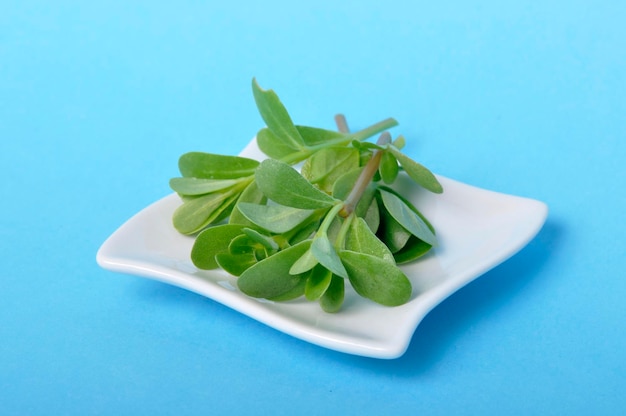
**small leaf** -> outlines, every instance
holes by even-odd
[[[253,93],[256,104],[260,114],[269,129],[286,145],[296,149],[300,149],[304,147],[304,142],[287,111],[275,92],[272,90],[263,90],[258,84],[254,78],[252,84]]]
[[[306,282],[307,281],[306,277],[302,277],[293,288],[282,294],[278,296],[266,298],[269,300],[277,302],[284,302],[292,300],[300,297],[304,295]]]
[[[399,251],[405,246],[412,235],[412,234],[399,224],[384,207],[379,208],[380,216],[380,224],[376,234],[390,250],[394,254]]]
[[[434,193],[443,193],[443,188],[437,179],[427,168],[411,159],[394,146],[389,146],[389,150],[397,159],[406,172],[417,184]]]
[[[255,160],[237,156],[229,156],[198,152],[190,152],[182,155],[179,160],[179,170],[184,177],[191,177],[209,179],[234,179],[253,175],[259,163]]]
[[[329,286],[325,292],[322,296],[319,301],[320,305],[325,312],[332,313],[338,312],[342,305],[344,300],[345,288],[345,280],[342,278],[332,274],[332,279]]]
[[[314,256],[310,249],[309,249],[296,261],[294,263],[288,272],[293,275],[297,274],[301,274],[309,271],[319,264],[317,260]]]
[[[312,183],[317,185],[321,189],[330,193],[336,180],[346,172],[359,168],[359,151],[353,148],[339,147],[328,147],[315,152],[310,158],[306,160],[301,170],[301,174]]]
[[[294,245],[304,240],[312,238],[313,234],[317,231],[321,222],[319,218],[315,218],[309,222],[304,224],[300,227],[296,229],[292,230],[292,235],[288,239],[290,245]]]
[[[267,197],[280,204],[290,207],[304,209],[310,209],[329,208],[337,202],[335,199],[316,188],[303,177],[294,169],[287,164],[283,162],[271,159],[267,159],[261,163],[256,172],[256,179],[258,187]]]
[[[307,146],[315,146],[326,143],[330,141],[337,141],[345,138],[349,136],[347,135],[336,131],[317,128],[313,127],[295,125],[302,138],[304,142]]]
[[[290,231],[310,217],[314,211],[312,210],[305,210],[276,204],[266,205],[262,205],[247,203],[238,203],[238,210],[248,219],[255,224],[264,229],[271,232],[280,234]]]
[[[189,235],[200,231],[207,226],[219,219],[222,213],[229,208],[237,196],[230,193],[213,193],[186,200],[183,204],[176,209],[173,215],[173,225],[180,233]]]
[[[229,223],[236,224],[252,225],[254,224],[245,217],[241,213],[238,208],[238,204],[246,202],[250,203],[259,204],[265,204],[267,200],[265,196],[258,188],[255,181],[254,181],[248,185],[240,195],[235,206],[232,211],[229,219]]]
[[[403,248],[394,254],[394,257],[397,263],[398,264],[402,264],[407,263],[425,255],[433,247],[428,244],[414,236],[411,236]]]
[[[348,277],[347,273],[337,253],[331,243],[328,237],[324,232],[315,237],[311,245],[311,251],[316,260],[322,265],[337,275],[346,278]]]
[[[363,218],[355,218],[350,225],[349,231],[346,236],[345,245],[345,249],[350,251],[362,253],[375,256],[390,262],[395,263],[395,260],[393,255],[387,246],[372,232]]]
[[[436,237],[424,220],[405,204],[405,202],[393,193],[380,189],[380,194],[382,198],[382,202],[386,209],[393,218],[408,231],[425,242],[433,246],[437,245],[437,241]]]
[[[196,238],[191,253],[191,258],[194,265],[200,269],[208,270],[217,268],[218,264],[215,260],[215,256],[220,253],[224,253],[228,251],[228,247],[232,239],[242,234],[244,226],[239,225],[225,224],[209,228],[200,233]]]
[[[382,153],[381,163],[379,169],[380,174],[382,179],[386,184],[390,184],[394,182],[398,174],[399,170],[398,162],[394,155],[386,151]]]
[[[300,284],[302,280],[306,278],[305,275],[290,275],[289,270],[293,264],[311,245],[310,240],[308,240],[283,250],[257,263],[243,272],[237,281],[239,289],[244,293],[250,296],[260,298],[275,298],[286,294]]]
[[[375,256],[344,250],[340,252],[340,256],[348,272],[349,279],[353,287],[358,294],[373,301],[386,306],[396,306],[404,304],[410,299],[412,292],[411,283],[401,270],[394,264]]]
[[[225,179],[221,180],[197,178],[193,177],[184,177],[180,178],[171,178],[169,184],[172,189],[179,194],[193,196],[206,194],[222,190],[229,188],[238,183],[238,181],[233,179]]]
[[[258,263],[254,253],[233,254],[229,253],[220,253],[215,256],[216,261],[221,269],[234,276],[239,276],[249,268]]]
[[[277,251],[279,248],[278,244],[273,240],[271,236],[264,235],[253,229],[247,228],[243,229],[244,234],[250,238],[252,242],[253,241],[259,244],[269,251]]]
[[[320,265],[319,265],[313,269],[307,279],[305,287],[305,296],[309,301],[313,301],[321,298],[328,288],[331,282],[332,278],[332,272]]]
[[[299,149],[290,145],[289,143],[286,143],[268,128],[263,128],[257,133],[256,138],[257,144],[260,150],[269,157],[276,159],[281,159],[299,151]]]

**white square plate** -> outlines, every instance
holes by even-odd
[[[418,324],[430,310],[458,289],[515,254],[535,236],[545,222],[548,210],[543,202],[484,190],[439,176],[445,193],[437,195],[422,190],[401,176],[396,187],[413,202],[435,227],[440,245],[428,255],[402,268],[413,284],[413,294],[410,302],[398,307],[384,307],[360,297],[346,284],[346,301],[339,313],[329,314],[322,311],[317,303],[301,299],[284,303],[277,303],[248,297],[237,289],[236,278],[220,270],[204,271],[196,269],[189,257],[194,240],[177,232],[172,226],[171,215],[181,202],[176,194],[170,195],[145,208],[125,223],[106,240],[97,253],[97,262],[105,269],[152,278],[199,293],[287,334],[324,347],[347,353],[378,358],[397,358],[405,352]],[[264,158],[254,140],[242,151],[241,156],[258,159]]]

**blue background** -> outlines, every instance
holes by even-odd
[[[4,1],[0,7],[0,162],[2,202],[0,206],[0,405],[2,415],[103,414],[342,414],[517,415],[540,414],[622,414],[626,404],[625,158],[626,154],[626,3],[618,1],[319,1],[302,3],[271,1],[259,2],[64,2]],[[341,110],[355,129],[392,115],[409,141],[407,152],[437,173],[484,188],[539,199],[550,205],[550,216],[538,237],[516,256],[451,296],[425,318],[403,358],[387,361],[357,357],[326,350],[286,336],[196,294],[145,279],[101,270],[94,259],[99,245],[131,215],[170,192],[167,181],[177,174],[177,156],[191,150],[237,154],[262,125],[251,96],[250,80],[255,75],[264,88],[275,88],[297,123],[333,128],[332,115]]]

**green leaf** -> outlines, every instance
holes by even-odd
[[[427,168],[411,159],[394,146],[389,146],[389,150],[397,159],[406,172],[417,184],[434,193],[443,193],[443,188],[437,179]]]
[[[332,280],[332,272],[320,265],[316,266],[318,267],[313,268],[306,282],[305,289],[305,296],[308,300],[312,301],[321,298],[328,288]]]
[[[314,256],[310,249],[309,249],[293,264],[288,273],[295,275],[296,274],[301,274],[309,271],[319,264],[317,260]]]
[[[253,93],[256,104],[260,114],[269,129],[286,145],[296,149],[300,149],[304,148],[304,142],[287,111],[276,94],[273,90],[263,90],[258,84],[254,78],[252,84]]]
[[[386,184],[390,184],[394,182],[398,174],[399,170],[398,162],[395,156],[389,152],[385,151],[382,155],[381,162],[379,169],[380,174],[382,179]]]
[[[183,204],[176,209],[173,215],[173,225],[180,233],[189,235],[200,231],[204,228],[222,218],[222,214],[231,207],[237,196],[230,193],[213,193],[186,200]]]
[[[214,269],[218,267],[215,256],[220,253],[224,253],[228,251],[228,247],[232,239],[242,234],[244,226],[240,225],[225,224],[209,228],[203,231],[196,237],[191,253],[191,259],[195,266],[200,269]]]
[[[235,276],[239,276],[249,268],[256,264],[257,264],[257,259],[254,253],[230,254],[232,253],[220,253],[215,256],[216,261],[220,268],[221,268],[228,273]]]
[[[401,270],[394,264],[375,256],[345,250],[340,252],[340,256],[348,273],[349,279],[353,287],[358,294],[373,301],[386,306],[396,306],[404,304],[410,299],[412,292],[411,283]]]
[[[213,179],[207,179],[191,177],[183,177],[181,178],[171,178],[169,184],[172,189],[179,194],[191,196],[211,193],[229,188],[238,183],[238,180],[230,179],[217,180]]]
[[[397,264],[402,264],[410,262],[424,255],[431,250],[432,246],[428,244],[414,236],[411,236],[402,249],[393,254]]]
[[[243,216],[239,210],[238,205],[245,202],[257,204],[265,204],[267,200],[265,196],[258,188],[255,180],[246,187],[237,200],[236,204],[232,211],[229,219],[229,223],[234,224],[241,224],[253,226],[253,223]]]
[[[237,156],[229,156],[198,152],[190,152],[182,155],[179,160],[179,170],[184,177],[191,177],[207,179],[234,179],[253,175],[259,163],[255,160]]]
[[[307,223],[296,229],[292,230],[292,232],[288,239],[290,245],[294,245],[304,240],[312,238],[312,236],[318,229],[321,221],[318,219],[314,219],[308,223]]]
[[[315,152],[311,157],[306,160],[302,167],[301,174],[312,183],[317,185],[321,189],[329,193],[333,190],[333,186],[336,180],[347,172],[359,168],[359,160],[360,158],[358,150],[353,148],[341,147],[328,147]]]
[[[379,208],[380,220],[380,224],[376,234],[390,250],[394,254],[402,249],[407,243],[412,235],[412,234],[399,224],[384,207]]]
[[[296,128],[300,134],[304,142],[308,146],[316,146],[321,145],[330,141],[338,141],[342,139],[346,139],[349,135],[335,131],[312,127],[296,125]]]
[[[369,206],[363,215],[361,212],[361,202],[363,198],[357,206],[356,214],[364,219],[372,232],[377,233],[378,229],[380,225],[380,214],[378,204],[375,198],[372,198]]]
[[[253,229],[247,228],[243,229],[244,234],[250,238],[252,242],[253,241],[258,244],[259,244],[269,251],[277,251],[279,248],[278,244],[273,240],[271,236],[264,235]]]
[[[278,296],[267,298],[269,300],[277,302],[284,302],[292,300],[300,297],[304,295],[305,287],[307,279],[304,277],[297,282],[296,286],[284,293]]]
[[[363,218],[356,218],[351,224],[345,240],[345,249],[350,251],[362,253],[375,256],[390,262],[395,263],[394,256],[386,245],[372,232]]]
[[[332,274],[332,279],[330,285],[322,296],[319,301],[320,305],[325,312],[330,313],[334,313],[338,312],[342,305],[344,300],[345,292],[345,280],[338,276]]]
[[[295,208],[306,209],[310,209],[329,208],[337,202],[335,199],[316,188],[303,177],[294,169],[287,164],[283,162],[271,159],[267,159],[262,162],[256,172],[256,179],[259,189],[269,198],[279,204]]]
[[[257,134],[256,139],[259,149],[268,156],[275,159],[281,159],[299,151],[299,149],[290,145],[289,143],[286,143],[268,128],[262,128]]]
[[[308,240],[283,250],[257,263],[243,272],[237,281],[238,286],[241,291],[249,296],[260,298],[274,298],[284,295],[297,286],[301,284],[301,280],[305,279],[306,275],[292,275],[288,273],[293,263],[311,246],[310,240]]]
[[[312,254],[319,263],[337,275],[346,278],[348,277],[347,273],[336,251],[332,245],[326,233],[321,233],[314,238],[311,247]]]
[[[276,204],[266,205],[262,205],[247,203],[239,203],[238,208],[243,215],[252,222],[262,228],[273,233],[281,234],[290,231],[302,223],[310,217],[314,211],[312,210],[305,210]]]
[[[433,246],[437,245],[437,240],[435,235],[431,230],[425,221],[408,206],[405,203],[405,202],[393,193],[392,193],[382,189],[379,190],[383,204],[386,209],[393,218],[408,231],[425,242]]]

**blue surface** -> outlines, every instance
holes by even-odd
[[[294,2],[163,2],[3,2],[0,14],[0,168],[3,176],[0,212],[0,405],[2,415],[179,414],[422,414],[435,415],[622,414],[626,404],[625,158],[626,154],[626,3],[614,1],[424,2],[392,1]],[[263,87],[276,89],[298,123],[332,127],[332,114],[345,111],[353,128],[390,116],[399,119],[411,155],[440,174],[481,187],[547,201],[550,219],[535,240],[516,256],[453,295],[431,313],[419,327],[405,356],[391,362],[355,357],[315,347],[282,334],[200,296],[159,283],[99,269],[94,260],[99,245],[132,214],[170,192],[167,185],[181,153],[192,150],[236,154],[262,125],[250,94],[250,80],[255,75]]]

